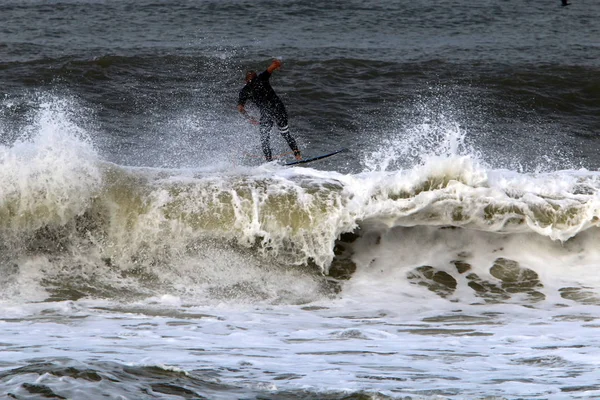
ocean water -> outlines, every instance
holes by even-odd
[[[559,1],[425,1],[192,0],[0,1],[0,398],[29,399],[600,399],[600,172],[600,2],[579,0],[564,8]],[[346,147],[347,152],[299,167],[282,166],[291,156],[263,164],[257,129],[241,118],[235,107],[246,69],[264,69],[275,56],[284,60],[282,69],[274,73],[271,83],[288,108],[291,132],[307,157]],[[290,151],[275,130],[271,138],[275,155]]]

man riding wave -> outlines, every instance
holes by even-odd
[[[261,146],[265,157],[268,162],[273,160],[272,153],[270,146],[270,134],[274,121],[277,125],[280,133],[287,142],[297,160],[302,160],[301,153],[297,146],[295,139],[289,134],[288,119],[286,110],[284,105],[271,86],[269,80],[273,71],[281,67],[281,61],[276,59],[271,63],[267,69],[259,74],[254,71],[247,71],[245,79],[246,83],[244,87],[240,90],[238,104],[238,110],[243,115],[254,125],[260,125],[260,136]],[[260,112],[260,121],[256,121],[253,117],[249,115],[245,109],[245,105],[248,100],[252,101],[258,108]]]

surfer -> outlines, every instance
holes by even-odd
[[[287,112],[283,103],[277,95],[270,84],[269,79],[273,71],[281,67],[281,61],[276,59],[268,66],[266,70],[258,74],[254,71],[247,71],[245,79],[246,84],[239,92],[238,111],[248,119],[253,125],[260,125],[260,137],[262,149],[265,157],[268,162],[273,160],[270,145],[270,132],[275,121],[277,125],[280,133],[287,142],[297,160],[302,160],[301,153],[297,146],[296,142],[289,132]],[[256,121],[253,117],[249,115],[245,109],[245,104],[249,99],[260,109],[260,121]]]
[[[572,3],[568,3],[568,0],[561,0],[562,2],[562,6],[567,6],[571,4]]]

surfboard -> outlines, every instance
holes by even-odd
[[[284,164],[284,165],[288,166],[302,164],[311,162],[319,160],[333,156],[342,152],[348,151],[347,147],[342,149],[336,150],[336,151],[324,154],[309,158],[306,158],[298,161],[294,161]]]

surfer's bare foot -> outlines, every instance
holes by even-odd
[[[296,160],[298,161],[302,160],[302,158],[301,154],[299,150],[295,150],[297,151],[294,151],[294,155]]]

